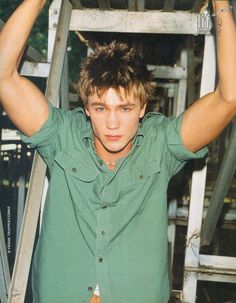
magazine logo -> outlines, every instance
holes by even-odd
[[[209,13],[201,13],[203,14],[198,14],[197,17],[197,29],[203,31],[210,31],[212,27],[212,23],[211,18]]]

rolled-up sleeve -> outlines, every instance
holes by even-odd
[[[170,153],[178,160],[183,161],[191,159],[196,159],[204,157],[207,153],[209,148],[205,147],[196,152],[192,152],[190,151],[184,146],[181,135],[181,127],[183,118],[183,114],[179,115],[181,116],[175,117],[170,117],[166,119],[165,136],[167,146]]]
[[[58,136],[60,129],[64,123],[65,119],[65,112],[55,107],[48,103],[49,111],[49,115],[47,120],[41,128],[41,129],[31,136],[27,136],[20,132],[19,133],[23,142],[27,144],[32,148],[36,148],[42,157],[49,166],[50,160],[53,156],[54,152],[57,147]]]
[[[203,158],[208,152],[208,148],[205,147],[196,152],[192,152],[185,147],[182,140],[181,133],[181,129],[183,114],[179,115],[181,116],[175,117],[174,116],[166,118],[164,123],[165,125],[164,130],[165,128],[165,141],[167,150],[165,156],[166,162],[166,166],[170,177],[177,173],[177,172],[183,168],[187,160]]]

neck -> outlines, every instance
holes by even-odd
[[[131,142],[121,150],[116,152],[112,152],[108,150],[104,147],[100,141],[95,138],[94,143],[97,155],[108,165],[115,165],[117,161],[118,160],[124,157],[128,154],[132,147],[132,143]]]

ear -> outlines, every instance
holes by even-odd
[[[145,104],[141,109],[140,111],[139,118],[142,118],[144,116],[147,104]]]
[[[86,105],[85,108],[84,106],[85,112],[88,117],[90,117],[90,114],[88,109]]]

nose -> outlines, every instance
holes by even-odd
[[[107,116],[106,122],[106,126],[107,128],[112,130],[114,129],[118,129],[120,125],[119,119],[116,112],[109,112]]]

